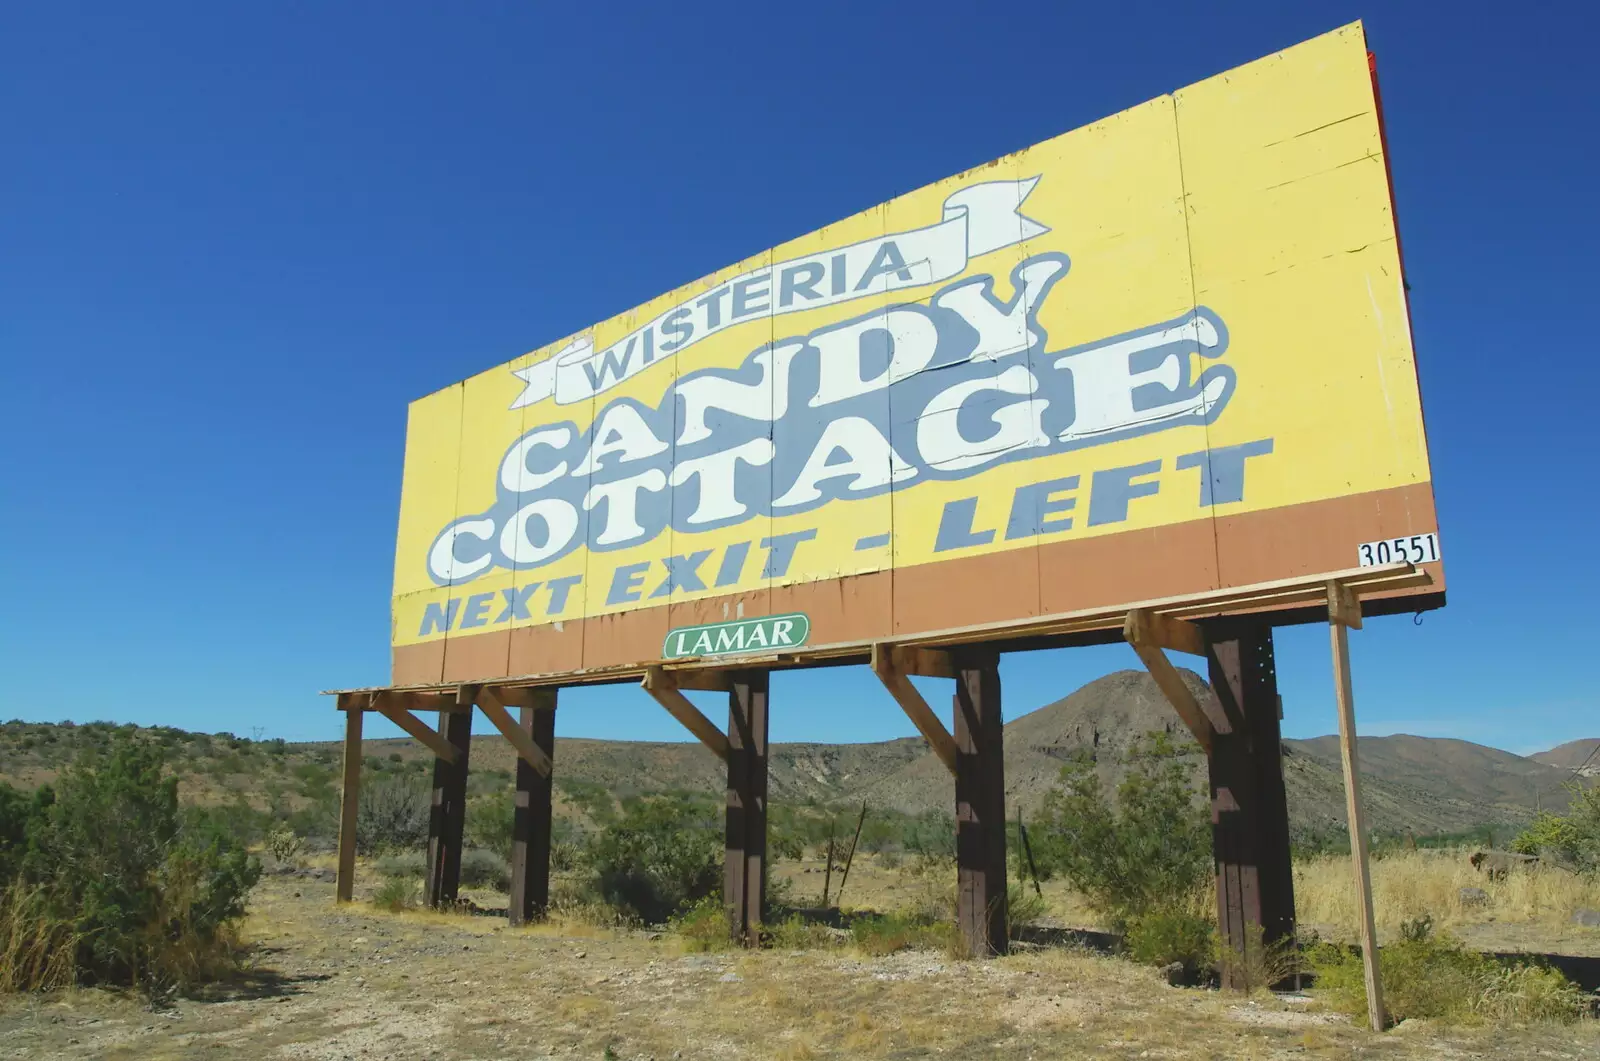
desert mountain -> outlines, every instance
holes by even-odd
[[[1539,806],[1556,810],[1567,803],[1561,784],[1599,741],[1578,741],[1530,758],[1462,741],[1401,735],[1360,739],[1359,752],[1368,816],[1377,831],[1428,834],[1526,822]],[[1056,702],[1017,717],[1006,726],[1005,764],[1008,807],[1037,808],[1068,760],[1088,755],[1109,788],[1121,781],[1129,748],[1144,734],[1161,730],[1193,748],[1189,736],[1146,672],[1129,670],[1102,677]],[[773,802],[857,803],[914,814],[953,811],[953,781],[919,737],[855,744],[791,743],[771,746],[769,788]],[[243,800],[259,808],[335,799],[340,745],[327,743],[289,745],[157,728],[143,733],[168,748],[189,799],[209,803]],[[694,742],[642,742],[562,738],[556,743],[558,806],[573,810],[583,790],[623,796],[665,791],[721,792],[723,764]],[[1342,830],[1344,803],[1337,739],[1285,740],[1284,765],[1292,825],[1301,834]],[[83,743],[107,740],[111,727],[12,723],[0,726],[0,779],[27,787],[50,781]],[[474,738],[471,754],[475,792],[506,784],[515,759],[507,742],[484,726]],[[420,780],[430,753],[407,737],[365,742],[373,767],[401,767]],[[1205,787],[1205,762],[1196,749],[1187,757],[1198,790]],[[1198,674],[1182,672],[1196,695],[1210,695]]]
[[[1588,738],[1568,742],[1544,752],[1534,753],[1529,759],[1568,771],[1579,770],[1582,776],[1592,777],[1600,775],[1600,738]]]

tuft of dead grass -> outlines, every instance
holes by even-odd
[[[1442,928],[1456,928],[1484,920],[1491,915],[1501,920],[1567,922],[1578,908],[1600,908],[1600,881],[1555,868],[1540,866],[1516,869],[1497,881],[1471,868],[1465,851],[1421,850],[1394,853],[1371,863],[1375,914],[1379,930],[1392,936],[1403,922],[1429,916]],[[1295,895],[1298,917],[1301,923],[1330,926],[1354,936],[1359,922],[1350,857],[1332,856],[1295,864]],[[1461,896],[1464,888],[1480,889],[1488,894],[1488,907],[1464,903]]]

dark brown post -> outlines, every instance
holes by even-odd
[[[957,748],[955,785],[956,798],[958,883],[957,919],[963,947],[972,956],[981,957],[1008,952],[1003,744],[1003,724],[997,650],[975,647],[956,651],[957,691],[954,700],[954,740]]]
[[[519,756],[517,760],[510,889],[508,905],[509,922],[517,925],[544,919],[548,909],[552,814],[552,777],[542,774]],[[520,726],[553,763],[556,689],[536,691],[543,703],[520,709]]]
[[[732,936],[747,946],[757,946],[765,896],[766,870],[768,762],[768,674],[762,670],[733,674],[729,703],[727,779],[726,800],[724,898]]]
[[[430,907],[453,901],[458,897],[464,825],[472,711],[440,712],[439,733],[459,752],[455,763],[435,758],[424,901]]]
[[[1249,983],[1250,950],[1293,936],[1295,920],[1288,814],[1281,759],[1279,712],[1271,627],[1258,621],[1210,625],[1209,677],[1217,699],[1208,706],[1216,732],[1208,763],[1211,801],[1219,931],[1224,950],[1223,986],[1245,990],[1259,985]],[[1245,956],[1245,961],[1228,960],[1233,956]]]
[[[337,856],[336,885],[336,902],[348,902],[352,900],[356,852],[356,839],[362,754],[362,735],[363,713],[360,708],[350,705],[345,707],[346,734],[343,755],[343,770]]]

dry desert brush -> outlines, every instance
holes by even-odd
[[[135,986],[154,997],[189,988],[232,972],[241,954],[235,930],[245,911],[246,897],[260,875],[260,865],[228,836],[180,813],[176,779],[163,776],[163,754],[158,747],[121,740],[106,753],[86,748],[56,786],[25,800],[11,791],[0,792],[0,872],[0,985],[9,990],[40,990],[75,984],[103,983]]]

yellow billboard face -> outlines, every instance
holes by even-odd
[[[1384,153],[1362,30],[1355,24],[833,224],[412,405],[396,565],[393,638],[397,684],[560,673],[692,655],[688,630],[718,653],[770,649],[777,636],[822,645],[889,638],[1338,570],[1394,558],[1438,564],[1432,493]]]

